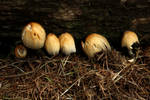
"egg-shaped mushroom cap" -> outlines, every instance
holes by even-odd
[[[39,49],[43,47],[44,45],[45,40],[46,38],[46,34],[44,28],[39,24],[35,22],[31,22],[25,26],[22,33],[22,40],[25,46],[32,49]]]
[[[65,32],[67,33],[62,33],[59,37],[60,44],[60,48],[63,54],[64,53],[66,55],[68,55],[72,53],[75,53],[76,52],[76,48],[75,43],[73,36],[69,33]]]
[[[132,48],[133,50],[132,45],[137,42],[138,44],[139,42],[138,37],[136,33],[131,31],[125,31],[122,38],[121,45],[123,47],[127,47],[130,51]]]
[[[53,55],[57,55],[59,52],[60,48],[60,44],[59,40],[55,34],[51,33],[50,32],[47,36],[45,43],[45,48],[48,53],[48,54]]]

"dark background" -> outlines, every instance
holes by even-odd
[[[0,32],[0,48],[4,48],[1,51],[2,55],[5,50],[5,53],[9,53],[10,49],[16,45],[21,39],[21,33],[24,26],[28,23],[33,21],[38,22],[45,28],[47,34],[51,32],[55,33],[55,34],[59,35],[63,32],[70,32],[75,38],[79,43],[83,38],[89,34],[94,32],[99,33],[107,37],[112,47],[116,48],[120,47],[120,43],[121,37],[123,32],[127,30],[131,30],[136,32],[141,40],[149,37],[150,27],[150,0],[31,0],[0,0],[0,25],[1,23]]]

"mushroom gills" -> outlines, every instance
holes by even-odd
[[[137,42],[133,43],[131,47],[133,48],[129,51],[129,55],[133,57],[136,57],[137,58],[139,54],[140,46],[141,45]]]

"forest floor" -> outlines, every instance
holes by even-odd
[[[144,52],[140,54],[140,57],[136,61],[132,63],[128,62],[127,57],[123,56],[119,51],[114,50],[109,54],[106,55],[102,53],[101,54],[97,54],[95,58],[91,59],[87,58],[85,55],[77,54],[73,54],[69,56],[60,55],[51,57],[52,56],[41,55],[43,56],[28,56],[23,59],[19,59],[12,57],[4,59],[0,59],[0,98],[4,100],[29,100],[33,99],[40,100],[38,99],[44,100],[48,100],[46,99],[53,100],[109,100],[107,99],[114,100],[146,100],[150,99],[150,48],[146,48]]]

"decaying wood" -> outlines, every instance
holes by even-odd
[[[110,0],[58,0],[6,0],[0,0],[0,25],[1,23],[0,32],[0,37],[19,37],[21,33],[22,29],[28,22],[33,21],[39,22],[39,23],[43,25],[47,33],[52,32],[59,34],[66,31],[73,33],[75,37],[79,39],[89,33],[94,32],[100,33],[105,35],[110,38],[114,37],[115,38],[120,36],[120,35],[124,30],[131,29],[138,31],[142,32],[140,33],[146,32],[150,32],[150,28],[146,26],[150,24],[145,24],[141,26],[137,24],[136,28],[130,27],[134,24],[132,24],[132,20],[134,20],[138,18],[146,18],[150,16],[150,10],[149,1],[145,0],[142,2],[139,0],[130,0],[134,2],[131,2],[130,4],[129,0],[125,0],[115,1],[113,2]]]

